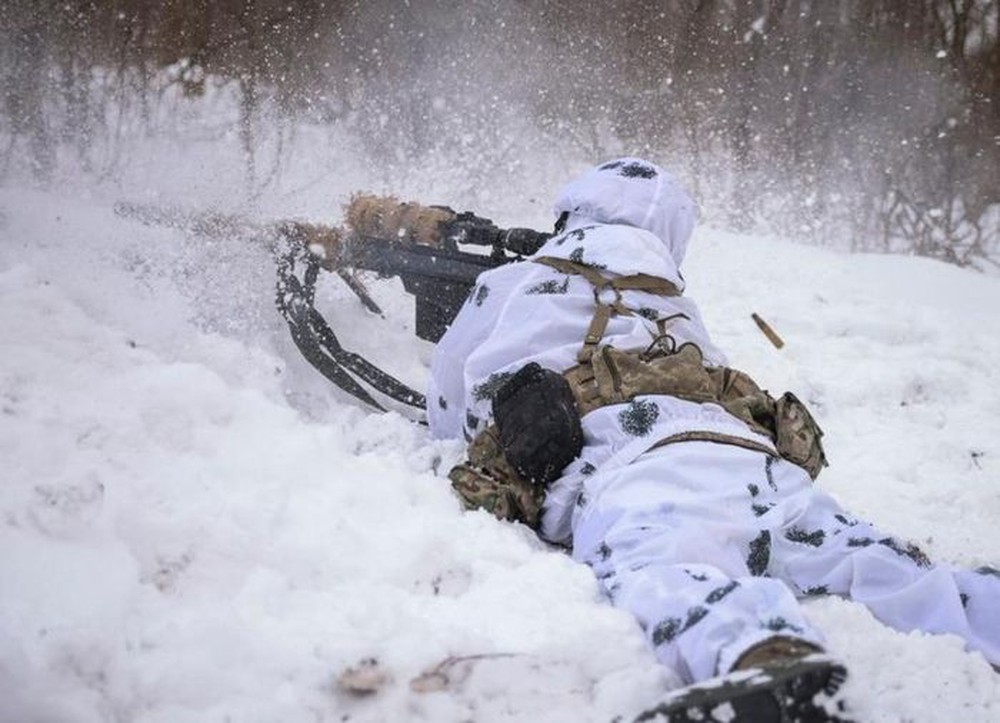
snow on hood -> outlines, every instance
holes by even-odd
[[[668,173],[654,164],[638,158],[625,157],[602,164],[567,184],[558,195],[554,208],[557,217],[564,212],[600,223],[629,225],[652,232],[666,245],[678,268],[682,263],[694,225],[694,202],[677,181]]]

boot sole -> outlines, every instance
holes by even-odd
[[[851,723],[844,715],[844,702],[832,699],[848,676],[845,667],[823,655],[812,655],[787,665],[772,666],[733,673],[682,689],[655,707],[644,712],[634,719],[635,723],[665,722],[670,723],[732,723],[736,721],[748,723]]]

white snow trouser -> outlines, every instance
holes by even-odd
[[[1000,661],[1000,625],[996,605],[1000,597],[1000,573],[990,567],[968,572],[931,565],[916,547],[903,543],[846,514],[828,494],[814,487],[804,470],[777,457],[731,445],[706,442],[684,442],[653,449],[626,466],[586,479],[582,510],[574,528],[574,557],[591,566],[613,604],[635,615],[660,660],[690,681],[699,681],[729,670],[743,650],[772,635],[791,635],[821,644],[823,636],[806,621],[796,597],[836,593],[865,604],[879,620],[897,629],[958,634],[995,665]]]

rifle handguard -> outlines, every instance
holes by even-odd
[[[402,243],[413,243],[440,248],[444,243],[443,228],[455,218],[455,212],[445,207],[433,206],[402,202],[392,196],[377,196],[370,194],[355,194],[345,207],[345,222],[356,235],[374,237]]]
[[[406,243],[414,243],[431,247],[456,249],[459,244],[466,244],[492,247],[497,254],[509,251],[518,255],[532,255],[552,236],[526,228],[500,229],[489,219],[467,212],[457,213],[447,206],[424,206],[418,203],[402,202],[393,197],[359,194],[352,197],[345,209],[345,220],[355,234]]]

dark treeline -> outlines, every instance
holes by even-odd
[[[475,146],[477,163],[498,166],[519,152],[511,121],[525,122],[575,158],[599,160],[615,146],[652,157],[682,171],[706,207],[726,209],[724,221],[736,229],[777,231],[866,250],[899,250],[977,267],[993,264],[1000,254],[1000,0],[611,0],[600,4],[566,0],[335,0],[298,2],[270,0],[4,0],[0,5],[0,173],[29,169],[40,180],[52,172],[60,152],[70,151],[83,171],[97,173],[94,146],[108,147],[122,130],[111,110],[127,105],[141,127],[168,86],[196,105],[213,81],[232,88],[247,177],[254,188],[266,186],[260,151],[265,134],[302,123],[342,125],[353,129],[374,162],[413,162],[427,154],[456,154]]]

